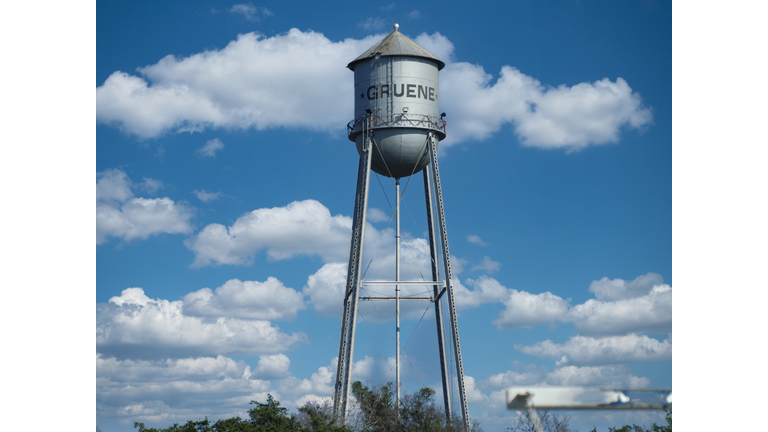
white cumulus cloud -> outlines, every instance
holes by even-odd
[[[237,415],[247,417],[248,401],[252,399],[264,400],[271,387],[271,382],[252,378],[250,368],[242,361],[237,361],[224,356],[153,360],[142,360],[120,359],[97,354],[96,361],[96,391],[97,410],[100,416],[121,418],[127,421],[160,422],[185,421],[196,416],[207,415],[213,418]]]
[[[438,32],[432,34],[422,33],[413,40],[419,45],[434,55],[447,64],[450,64],[455,61],[455,57],[454,52],[455,48],[452,42],[445,36]]]
[[[97,304],[97,326],[96,331],[97,351],[107,356],[140,359],[177,358],[235,353],[244,354],[272,354],[286,351],[298,343],[306,341],[306,335],[302,333],[285,334],[268,321],[222,317],[214,318],[189,316],[184,314],[184,302],[149,298],[141,288],[128,288],[107,303]]]
[[[315,200],[296,201],[284,207],[264,208],[255,210],[237,219],[230,228],[220,224],[210,224],[195,236],[185,241],[185,245],[196,254],[192,267],[201,267],[213,264],[227,264],[246,265],[252,262],[254,255],[265,248],[269,260],[282,260],[298,255],[320,256],[327,261],[344,261],[348,254],[352,223],[351,218],[339,215],[332,216],[327,208]]]
[[[474,377],[468,375],[464,375],[465,391],[467,398],[468,402],[476,403],[479,402],[484,402],[488,400],[488,396],[484,395],[476,386]]]
[[[663,284],[661,276],[654,273],[649,273],[629,282],[618,279],[611,280],[607,278],[592,282],[589,289],[598,298],[588,300],[582,304],[571,306],[570,301],[548,292],[537,294],[502,287],[496,280],[485,276],[476,281],[466,280],[470,285],[474,284],[481,291],[493,288],[506,307],[493,322],[500,329],[528,328],[542,324],[553,324],[557,321],[572,323],[579,334],[588,335],[621,335],[646,332],[659,333],[672,333],[672,290],[670,286]],[[493,301],[487,295],[485,301],[474,301],[478,304]]]
[[[296,127],[320,131],[342,130],[352,111],[353,74],[343,67],[381,39],[383,35],[333,42],[320,33],[292,29],[286,33],[271,37],[255,33],[242,34],[224,48],[195,54],[185,58],[167,56],[155,64],[137,69],[141,77],[116,70],[97,90],[97,121],[116,126],[141,138],[156,137],[169,131],[182,132],[200,131],[209,128],[247,129],[252,128]],[[445,36],[420,34],[415,41],[447,63],[440,76],[441,111],[448,112],[448,137],[442,144],[447,146],[466,141],[487,139],[506,125],[512,126],[522,145],[550,149],[558,148],[574,151],[588,146],[618,142],[623,128],[640,129],[652,123],[652,111],[645,107],[639,94],[621,77],[564,85],[548,86],[510,66],[503,66],[497,81],[479,65],[454,61],[454,46]],[[368,30],[383,28],[385,24],[380,18],[370,18],[357,25]],[[312,74],[306,74],[306,64],[312,64]]]
[[[591,283],[588,291],[594,293],[597,300],[606,301],[612,301],[638,297],[643,296],[651,292],[654,286],[663,284],[663,280],[661,275],[654,273],[650,273],[639,276],[631,281],[627,281],[617,278],[612,280],[606,277]]]
[[[539,366],[529,365],[522,371],[511,370],[509,371],[492,375],[483,382],[483,387],[490,388],[500,388],[518,385],[532,385],[538,383],[546,376],[547,370],[545,366]]]
[[[341,215],[332,216],[327,208],[317,201],[309,200],[292,203],[284,207],[258,209],[241,217],[230,227],[212,223],[184,243],[195,253],[194,267],[216,264],[246,265],[252,262],[257,253],[264,249],[269,260],[288,259],[298,255],[317,256],[327,262],[314,274],[309,276],[302,293],[308,297],[311,305],[324,316],[340,316],[346,279],[351,229],[351,218]],[[391,229],[385,234],[368,224],[366,228],[366,245],[363,259],[364,279],[370,282],[394,280],[394,235]],[[401,276],[403,280],[419,280],[431,278],[431,261],[428,243],[425,239],[413,238],[404,234],[401,250]],[[375,321],[388,320],[395,306],[393,302],[380,302],[375,305],[363,301],[362,310],[376,312],[369,318]],[[424,306],[418,302],[408,302],[402,305],[403,318],[421,317],[424,312]],[[424,296],[431,294],[432,286],[402,286],[402,296]],[[375,296],[388,292],[393,293],[394,286],[369,286],[360,294]],[[470,297],[475,295],[465,289]]]
[[[346,282],[347,268],[347,263],[329,263],[324,265],[315,273],[308,277],[307,284],[304,288],[303,294],[309,297],[309,300],[315,310],[324,316],[331,317],[341,317],[343,310],[344,291]]]
[[[395,373],[395,356],[385,358],[365,356],[363,359],[355,359],[352,369],[352,381],[360,381],[364,383],[385,383],[393,380]],[[401,371],[401,380],[412,379],[415,377],[411,368],[403,368]]]
[[[497,280],[487,276],[483,276],[477,279],[467,279],[466,284],[474,288],[470,290],[458,281],[454,280],[457,308],[461,309],[475,307],[488,303],[502,302],[506,307],[492,323],[501,329],[529,328],[536,325],[547,324],[552,324],[556,321],[563,320],[568,310],[570,299],[566,300],[548,292],[537,294],[507,288],[500,284]]]
[[[309,297],[309,302],[315,310],[324,316],[341,317],[347,273],[347,263],[328,263],[308,278],[303,294]],[[431,278],[430,255],[425,239],[415,239],[401,246],[401,272],[402,280],[422,280],[422,274],[425,278]],[[391,281],[394,277],[394,250],[391,246],[391,237],[385,237],[387,246],[377,250],[373,263],[368,267],[369,260],[364,258],[364,269],[368,270],[365,280],[369,282],[380,281]],[[365,301],[359,302],[359,310],[368,322],[383,322],[393,319],[396,305],[391,301]],[[469,301],[457,300],[459,307],[475,307],[483,301],[483,294],[471,291],[462,286],[457,278],[453,278],[457,296]],[[418,301],[401,302],[401,319],[420,319],[429,307],[426,303]],[[368,285],[360,292],[360,296],[394,296],[394,285]],[[430,296],[433,292],[432,286],[401,286],[401,297],[415,296],[420,297]]]
[[[586,366],[578,367],[573,365],[560,367],[546,375],[546,383],[551,385],[568,386],[597,386],[609,388],[646,388],[651,384],[648,378],[635,376],[631,370],[623,366]]]
[[[367,210],[366,217],[369,222],[383,222],[391,220],[391,215],[386,213],[380,209],[376,208],[369,207]]]
[[[142,138],[156,137],[168,131],[200,131],[207,128],[262,129],[277,127],[299,127],[314,130],[342,130],[350,118],[352,107],[353,74],[343,67],[379,40],[376,35],[361,40],[349,39],[339,42],[332,42],[320,33],[292,29],[286,33],[271,37],[255,33],[242,34],[222,49],[202,52],[185,58],[167,56],[155,64],[138,69],[140,77],[116,70],[96,91],[97,121],[116,125],[126,132]],[[313,65],[311,73],[307,73],[307,64]]]
[[[561,344],[555,343],[550,340],[536,343],[530,346],[515,344],[515,349],[527,354],[542,358],[557,359],[558,366],[568,365],[587,366],[607,365],[670,360],[672,355],[672,348],[670,339],[659,341],[644,335],[629,334],[629,335],[598,338],[583,336],[576,336]]]
[[[500,329],[530,328],[537,325],[552,324],[559,320],[563,320],[568,310],[570,299],[566,300],[549,292],[537,294],[511,289],[507,297],[504,301],[505,308],[492,323]]]
[[[284,378],[290,375],[289,369],[290,367],[290,359],[285,354],[279,353],[281,354],[269,355],[260,355],[258,365],[251,375],[252,378],[267,379],[271,380],[272,379]]]
[[[454,278],[454,288],[456,300],[456,307],[459,309],[474,308],[486,303],[491,303],[503,301],[508,295],[508,289],[492,278],[484,276],[476,280],[467,279],[465,283],[475,289],[470,290],[459,281],[458,279]]]
[[[192,211],[181,203],[177,203],[167,197],[150,199],[135,197],[131,190],[132,184],[125,172],[117,169],[110,169],[97,174],[96,228],[97,236],[97,244],[105,243],[109,237],[116,237],[128,241],[138,238],[145,239],[152,235],[164,233],[174,234],[179,233],[188,233],[192,231],[192,227],[189,222],[193,215]],[[162,185],[157,181],[146,178],[144,183],[138,187],[157,190]]]
[[[524,367],[523,371],[509,371],[492,375],[482,383],[484,388],[503,388],[513,386],[539,386],[543,385],[566,386],[595,386],[619,388],[647,388],[650,383],[648,378],[635,376],[632,370],[623,366],[579,366],[567,365],[559,367],[552,371],[548,371],[546,367],[529,365]]]
[[[284,286],[282,282],[273,277],[269,277],[265,282],[251,281],[230,280],[213,291],[209,288],[204,288],[184,295],[183,304],[183,313],[188,316],[205,317],[223,317],[262,320],[285,320],[289,321],[295,319],[298,311],[305,309],[304,296],[293,289]]]
[[[656,285],[644,296],[612,301],[589,300],[582,304],[576,306],[569,311],[567,319],[572,322],[579,334],[594,335],[622,334],[643,332],[668,333],[672,332],[672,288],[668,285]]]
[[[102,201],[107,202],[111,201],[124,202],[134,197],[133,192],[131,190],[131,183],[126,173],[118,169],[109,169],[97,174],[96,195],[97,201]]]
[[[281,394],[283,394],[287,397],[302,400],[316,399],[317,397],[332,396],[334,391],[334,379],[337,361],[334,357],[328,366],[319,367],[317,371],[311,375],[309,379],[301,379],[291,376],[279,381],[278,387]]]
[[[521,143],[525,146],[549,149],[560,148],[572,151],[591,145],[597,145],[617,142],[622,128],[626,126],[637,129],[650,123],[652,116],[650,110],[643,107],[642,100],[621,77],[613,81],[606,78],[592,83],[581,83],[571,86],[545,87],[537,80],[510,66],[503,66],[498,80],[491,85],[492,76],[484,71],[482,66],[465,63],[452,63],[444,69],[441,76],[441,110],[448,112],[449,133],[444,145],[448,145],[467,140],[485,140],[507,124],[512,125]]]

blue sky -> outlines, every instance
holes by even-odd
[[[670,3],[649,1],[614,4],[583,2],[503,2],[485,6],[446,2],[376,4],[191,2],[96,2],[96,212],[97,423],[105,430],[131,430],[134,419],[157,427],[192,418],[244,415],[248,401],[271,393],[290,408],[330,394],[340,326],[340,285],[345,269],[358,156],[344,129],[352,117],[352,74],[345,65],[390,31],[393,25],[449,64],[440,74],[441,110],[447,112],[448,138],[441,143],[440,159],[450,244],[456,270],[460,333],[470,396],[470,414],[490,430],[500,430],[515,416],[501,402],[505,386],[538,384],[668,388],[672,386],[671,336],[672,260],[672,23]],[[440,387],[432,314],[421,304],[404,307],[403,339],[407,340],[403,388]],[[385,306],[364,308],[356,345],[357,379],[373,383],[394,379],[387,362],[394,356],[393,321]],[[392,229],[386,230],[394,188],[391,178],[373,179],[367,257],[376,254],[371,274],[385,278],[392,255]],[[421,179],[415,176],[406,191],[403,228],[410,259],[405,272],[427,272],[420,247],[425,236]],[[661,420],[661,413],[573,412],[573,422],[580,430]]]
[[[353,102],[337,95],[351,87],[351,73],[342,67],[359,53],[341,54],[387,32],[392,21],[449,63],[441,77],[441,106],[449,115],[449,135],[441,150],[451,250],[464,271],[457,273],[462,343],[475,390],[469,414],[482,420],[486,430],[501,430],[511,414],[498,407],[498,392],[510,381],[549,383],[592,376],[590,383],[636,379],[637,384],[664,385],[674,369],[675,424],[685,430],[739,430],[754,426],[754,413],[764,409],[759,392],[766,386],[760,330],[764,327],[766,240],[764,119],[766,115],[763,55],[765,4],[746,1],[727,4],[674,2],[672,92],[668,66],[670,12],[649,2],[609,11],[587,2],[482,6],[447,3],[387,10],[350,4],[333,9],[304,5],[255,4],[257,16],[231,3],[197,5],[132,3],[132,10],[115,11],[94,3],[8,3],[0,16],[4,44],[3,153],[0,164],[3,193],[4,311],[2,315],[5,424],[11,429],[28,428],[29,419],[64,419],[66,428],[99,424],[105,430],[130,430],[131,417],[159,425],[207,414],[211,417],[242,413],[249,400],[270,391],[287,404],[324,391],[338,338],[339,319],[333,316],[333,291],[339,253],[327,240],[344,237],[343,221],[352,211],[355,154],[342,134]],[[672,287],[669,247],[669,136],[672,156],[675,359],[598,365],[576,349],[601,336],[577,318],[589,300],[598,319],[612,281],[636,306],[654,279]],[[295,201],[316,216],[328,209],[325,243],[318,237],[305,249],[289,248],[291,239],[309,240],[315,231],[279,230],[250,265],[216,264],[190,268],[200,254],[185,245],[213,223],[229,227],[255,210],[284,209]],[[237,73],[213,81],[220,89],[191,84],[178,68],[137,71],[174,54],[179,61],[202,52],[220,52],[240,34],[263,32],[262,41],[278,41],[295,27],[299,37],[314,29],[332,49],[313,59],[312,73],[284,58],[244,55],[242,64],[271,66],[249,72],[248,86],[240,86]],[[602,122],[585,122],[595,111],[581,110],[581,122],[553,122],[567,146],[548,150],[533,145],[530,119],[552,118],[559,94],[544,91],[562,85],[566,96],[579,86],[594,95],[598,81],[616,89],[620,76],[653,117],[638,129],[627,125],[626,96],[599,118],[619,121],[617,142],[599,144],[593,133],[616,130]],[[194,105],[157,97],[104,124],[105,108],[92,97],[117,70],[134,83],[149,82],[150,92],[172,88],[179,95],[206,96]],[[405,376],[406,389],[439,382],[428,370],[431,338],[426,320],[405,349],[421,377]],[[395,349],[385,343],[392,325],[367,316],[366,381]],[[583,431],[646,418],[604,413],[574,413],[574,423]],[[295,116],[261,104],[244,89],[280,91],[287,101],[314,101],[293,107]],[[159,136],[141,138],[122,127],[130,119],[161,127]],[[96,208],[118,210],[114,222],[132,221],[133,225],[94,226]],[[274,299],[227,303],[226,293],[274,293]],[[589,146],[573,152],[575,125],[590,125]],[[473,93],[509,101],[539,102],[537,114]],[[515,300],[552,300],[553,308],[515,308]],[[532,83],[527,76],[544,87],[522,86],[514,96],[496,81]],[[569,351],[569,364],[539,352],[548,339],[554,355]],[[512,309],[556,322],[509,329],[532,319]],[[669,334],[648,328],[636,334],[664,342]],[[139,224],[141,204],[163,210]],[[406,202],[418,222],[420,201],[406,192]],[[424,231],[414,224],[405,228],[414,246]],[[628,332],[629,322],[616,320],[603,330]],[[228,257],[248,260],[257,242]],[[178,129],[202,120],[210,121],[193,134]],[[384,232],[380,213],[371,220],[370,232]],[[224,125],[262,108],[250,123]],[[210,322],[220,320],[239,331],[225,334]],[[229,113],[215,119],[206,100]],[[389,207],[381,194],[373,205],[383,212]],[[405,321],[404,335],[410,336],[416,320]],[[231,115],[239,97],[247,109]],[[640,313],[644,325],[660,322]],[[94,332],[94,322],[114,337]],[[488,184],[504,184],[492,196]],[[134,312],[137,319],[113,325]],[[470,90],[458,103],[455,91]],[[147,324],[152,313],[163,325]],[[169,119],[182,122],[163,131]],[[465,72],[461,85],[449,81]]]

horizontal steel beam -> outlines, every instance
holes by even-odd
[[[398,297],[390,296],[382,296],[380,297],[359,297],[360,300],[396,300],[397,298]],[[423,300],[434,301],[433,297],[401,297],[398,299],[403,300]]]
[[[433,285],[445,286],[445,281],[363,281],[362,285],[366,286],[379,285],[390,285],[413,286],[435,286]]]

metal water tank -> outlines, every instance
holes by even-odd
[[[394,30],[378,43],[347,65],[354,72],[355,88],[355,119],[348,124],[348,138],[355,143],[360,154],[363,146],[363,130],[368,120],[373,134],[374,145],[371,164],[371,169],[384,176],[398,178],[407,177],[422,170],[429,162],[427,142],[429,132],[433,131],[440,141],[446,137],[446,124],[439,112],[439,96],[438,73],[446,64],[398,31],[399,26],[395,23]]]

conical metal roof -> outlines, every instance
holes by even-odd
[[[395,24],[392,32],[364,53],[348,64],[349,69],[354,70],[355,65],[360,62],[375,57],[376,55],[385,56],[409,56],[426,58],[435,62],[438,64],[438,71],[445,67],[445,63],[429,52],[398,31],[399,24]]]

